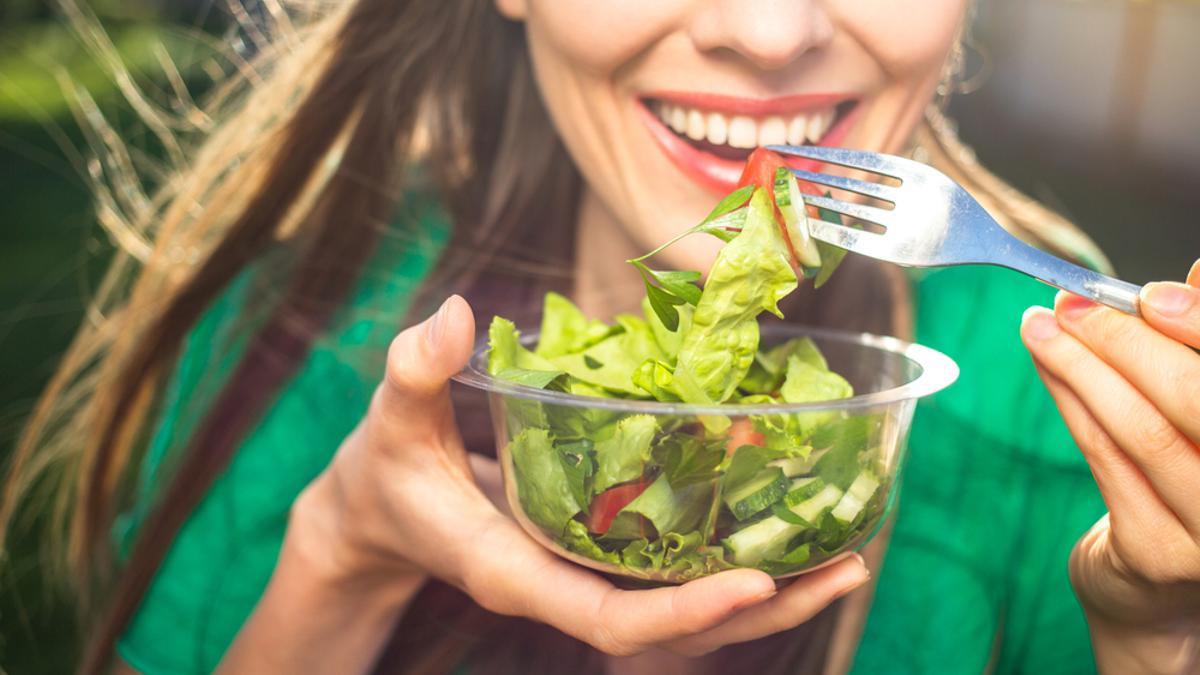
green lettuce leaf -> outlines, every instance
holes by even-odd
[[[679,395],[673,387],[673,372],[669,365],[657,359],[648,359],[633,373],[632,380],[635,385],[656,400],[676,402],[681,400]]]
[[[601,321],[588,319],[571,301],[558,293],[548,292],[545,298],[538,345],[534,352],[539,356],[550,358],[583,350],[605,338],[612,332],[613,328]]]
[[[756,354],[754,363],[739,386],[744,391],[754,394],[770,394],[778,390],[783,383],[789,358],[795,356],[821,370],[828,370],[828,366],[824,357],[814,342],[808,337],[791,339],[766,351],[761,350]]]
[[[489,327],[488,373],[492,375],[511,369],[517,369],[556,372],[561,370],[551,362],[535,354],[524,347],[519,341],[520,335],[512,321],[496,316]]]
[[[591,559],[616,565],[621,563],[621,557],[617,552],[607,551],[600,547],[594,540],[583,523],[575,520],[568,521],[566,530],[562,538],[562,543],[571,551]]]
[[[612,391],[636,397],[646,397],[647,393],[633,383],[633,375],[639,366],[648,359],[659,359],[662,355],[650,326],[640,317],[625,314],[616,316],[621,331],[580,352],[559,356],[550,360],[555,367],[586,383]]]
[[[834,485],[843,490],[847,489],[864,466],[862,455],[879,436],[882,419],[880,415],[860,415],[835,421],[819,429],[812,437],[813,449],[825,451],[812,470],[826,483]]]
[[[689,305],[684,305],[677,308],[679,318],[678,327],[674,330],[667,328],[653,308],[648,297],[643,299],[642,307],[646,322],[649,326],[662,355],[662,359],[673,367],[677,357],[684,335],[689,331],[692,321],[693,307]]]
[[[797,287],[797,279],[789,261],[789,254],[773,215],[773,210],[766,191],[760,189],[754,192],[742,232],[721,249],[711,269],[701,298],[692,317],[692,324],[681,344],[674,374],[677,389],[684,401],[703,404],[726,401],[733,393],[753,362],[759,339],[757,315],[765,310],[780,316],[777,301]]]
[[[725,439],[708,440],[689,434],[672,433],[665,436],[655,445],[652,456],[655,462],[663,468],[664,473],[671,485],[677,488],[697,483],[708,483],[719,477],[720,466],[726,458]]]
[[[651,454],[651,444],[658,427],[655,418],[650,415],[634,415],[625,418],[610,428],[603,438],[598,439],[595,444],[595,451],[597,467],[593,483],[593,493],[597,494],[614,485],[636,479],[643,474],[649,462]]]
[[[585,513],[590,502],[591,489],[590,484],[595,469],[593,455],[593,442],[587,439],[582,439],[575,441],[557,444],[557,448],[567,481],[572,494]]]
[[[640,538],[632,541],[622,549],[621,556],[622,562],[629,567],[652,571],[657,571],[662,568],[665,556],[665,552],[660,541],[651,542],[645,538]]]
[[[542,429],[530,428],[524,430],[511,441],[510,448],[515,473],[518,496],[523,509],[528,518],[551,534],[560,535],[565,531],[568,522],[581,511],[581,506],[574,496],[561,459],[548,432]]]
[[[845,379],[829,370],[817,367],[795,355],[788,358],[787,374],[780,390],[781,399],[788,403],[804,403],[836,400],[853,396],[853,388]],[[792,437],[788,442],[801,444],[805,443],[817,427],[837,418],[840,413],[836,411],[821,411],[823,412],[794,413],[786,416],[788,434]]]
[[[713,485],[701,483],[673,489],[665,475],[660,475],[649,487],[619,512],[605,535],[605,539],[635,539],[643,537],[651,538],[645,527],[647,521],[652,525],[657,536],[672,532],[689,532],[697,529],[709,508]]]

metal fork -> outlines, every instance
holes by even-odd
[[[768,146],[768,150],[891,177],[902,182],[899,187],[845,177],[794,169],[790,171],[801,180],[874,198],[894,205],[892,210],[825,197],[804,195],[806,203],[886,228],[883,234],[814,219],[809,222],[813,237],[856,253],[908,267],[935,267],[968,264],[989,264],[1011,268],[1054,286],[1133,315],[1139,315],[1139,287],[1068,262],[1025,243],[1005,231],[962,187],[934,168],[906,158],[843,148],[780,145]]]

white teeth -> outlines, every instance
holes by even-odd
[[[791,145],[801,145],[805,142],[807,130],[807,118],[803,115],[797,115],[789,122],[787,133],[787,143]]]
[[[757,146],[758,134],[757,126],[753,119],[743,116],[735,116],[730,120],[728,134],[728,145],[735,148],[749,149]]]
[[[687,123],[687,113],[682,107],[672,106],[671,110],[669,123],[673,130],[681,134],[685,131]]]
[[[787,126],[783,119],[779,117],[769,117],[759,125],[758,136],[758,145],[762,146],[782,144],[786,143],[787,137]]]
[[[823,138],[832,122],[834,114],[831,110],[812,115],[807,124],[807,135],[810,143],[817,143]]]
[[[678,134],[696,141],[705,140],[714,145],[727,145],[734,148],[751,149],[760,146],[783,144],[799,145],[820,142],[829,131],[836,115],[833,108],[785,117],[773,116],[758,119],[744,115],[729,117],[717,112],[709,112],[663,102],[659,102],[651,108],[659,119]]]
[[[687,113],[687,118],[686,135],[693,140],[701,140],[705,138],[705,122],[703,114],[697,110],[689,110]]]
[[[726,143],[728,136],[728,126],[724,116],[717,113],[710,113],[707,117],[707,129],[706,138],[708,142],[717,145],[722,145]]]

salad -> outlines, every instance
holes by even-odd
[[[506,472],[521,515],[557,546],[625,575],[665,581],[683,581],[732,567],[754,567],[779,576],[808,569],[867,540],[885,510],[886,478],[877,444],[880,415],[849,416],[833,410],[740,415],[731,406],[729,415],[640,414],[509,397],[503,412],[507,450]],[[631,262],[640,272],[647,288],[641,315],[619,313],[611,323],[589,319],[563,295],[548,293],[535,347],[529,349],[512,322],[496,316],[489,328],[488,371],[493,377],[526,386],[593,397],[704,404],[789,404],[836,400],[854,395],[850,382],[831,370],[817,345],[808,337],[762,345],[758,316],[765,311],[783,318],[777,303],[806,279],[822,285],[839,263],[844,252],[810,238],[802,192],[809,190],[786,170],[779,156],[760,148],[751,155],[740,188],[723,199],[701,223],[680,236],[702,232],[725,241],[701,287],[699,271],[653,270],[646,261],[675,240]]]

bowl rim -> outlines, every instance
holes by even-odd
[[[760,325],[762,333],[780,333],[795,337],[809,336],[825,340],[848,343],[900,355],[913,361],[922,371],[907,383],[881,391],[841,399],[802,403],[757,404],[700,404],[646,400],[594,397],[547,390],[499,379],[480,369],[477,364],[488,347],[485,340],[475,348],[465,367],[450,379],[456,382],[491,393],[565,406],[594,408],[625,412],[664,415],[713,415],[736,416],[778,414],[871,408],[923,398],[943,390],[957,380],[960,371],[953,359],[941,352],[926,346],[893,337],[788,323]],[[521,343],[532,343],[538,333],[521,334]]]

